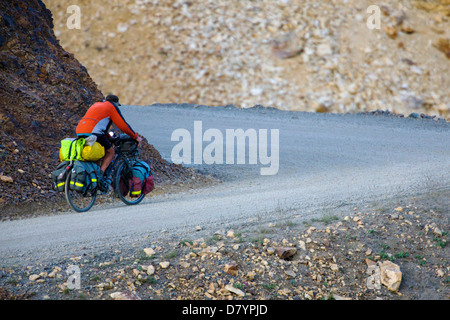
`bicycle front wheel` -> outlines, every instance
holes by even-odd
[[[131,174],[130,170],[125,162],[122,162],[116,171],[114,185],[117,193],[122,202],[128,205],[136,205],[140,203],[144,198],[145,194],[141,193],[139,197],[132,197],[128,189],[127,185],[123,185],[128,183],[128,179]]]
[[[90,192],[86,195],[70,189],[70,184],[72,171],[70,170],[67,176],[65,186],[65,193],[66,199],[68,203],[75,211],[80,212],[85,212],[91,209],[95,202],[97,195],[96,189],[92,194]]]

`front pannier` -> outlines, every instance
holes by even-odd
[[[150,167],[146,162],[142,161],[137,161],[133,166],[132,171],[133,175],[129,182],[130,197],[139,197],[142,193],[147,194],[153,190],[153,180],[152,173]]]

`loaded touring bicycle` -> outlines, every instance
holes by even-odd
[[[52,175],[52,180],[55,191],[64,192],[68,204],[77,212],[85,212],[92,208],[100,191],[100,167],[94,162],[104,157],[104,151],[102,146],[89,137],[74,139],[65,139],[61,141],[60,158],[61,162]],[[109,137],[111,142],[115,149],[115,158],[105,172],[105,179],[110,178],[114,193],[127,205],[135,205],[140,203],[148,193],[152,191],[154,187],[153,175],[149,165],[144,161],[139,160],[138,142],[127,135],[110,132]]]

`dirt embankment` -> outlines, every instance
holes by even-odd
[[[103,99],[103,95],[89,75],[85,67],[78,62],[71,53],[66,52],[60,45],[54,34],[52,15],[43,2],[38,0],[18,1],[0,0],[0,185],[0,211],[14,210],[16,205],[24,204],[28,207],[45,203],[54,198],[55,194],[52,189],[49,175],[58,162],[58,147],[61,139],[74,136],[77,123],[90,105]],[[168,164],[151,145],[144,141],[141,157],[150,161],[154,170],[157,184],[178,179],[190,179],[196,174],[181,167]]]

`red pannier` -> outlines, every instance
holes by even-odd
[[[132,173],[133,171],[133,177],[128,181],[129,188],[129,192],[131,197],[138,197],[142,194],[146,195],[151,192],[154,188],[154,183],[152,173],[150,167],[146,162],[142,161],[137,161],[133,166]]]

